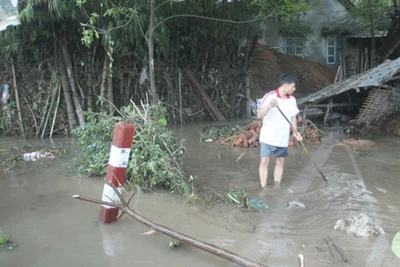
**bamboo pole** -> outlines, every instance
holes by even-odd
[[[153,222],[142,216],[130,209],[129,204],[125,200],[121,194],[114,185],[113,183],[108,183],[113,189],[120,199],[121,203],[111,202],[102,201],[78,195],[71,196],[74,198],[79,199],[86,201],[103,205],[106,205],[118,208],[124,213],[128,215],[139,222],[147,226],[172,238],[189,245],[198,248],[227,260],[233,262],[242,266],[257,267],[266,267],[266,265],[260,264],[218,247],[193,238],[184,234],[175,231],[167,227]]]
[[[182,73],[180,69],[178,71],[179,76],[178,74],[178,80],[179,96],[179,110],[180,122],[181,126],[183,124],[182,113],[183,106],[182,97]]]
[[[59,88],[55,87],[54,88],[56,89],[53,89],[52,98],[48,112],[46,117],[44,126],[43,126],[41,138],[43,139],[47,126],[48,122],[50,118],[51,113],[53,108],[54,102],[57,95],[57,91],[55,91]]]
[[[47,97],[44,111],[43,116],[41,118],[40,124],[35,136],[35,138],[37,138],[40,131],[43,125],[45,118],[45,114],[46,114],[50,99],[51,95],[49,94]]]
[[[61,84],[60,84],[58,88],[58,94],[56,106],[55,108],[53,120],[50,133],[50,139],[52,136],[53,132],[56,119],[58,108],[60,100]]]
[[[25,96],[24,99],[32,115],[34,123],[35,129],[37,131],[38,131],[38,127],[36,118],[35,114],[32,109],[27,99],[26,98]]]
[[[15,66],[14,61],[12,56],[11,59],[11,63],[13,79],[13,85],[15,93],[15,96],[17,108],[18,116],[21,132],[23,136],[24,140],[26,137],[23,125],[21,111],[20,107],[19,96],[16,79]]]

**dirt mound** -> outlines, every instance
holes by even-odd
[[[295,75],[298,81],[294,95],[297,98],[321,89],[334,82],[335,76],[335,71],[319,63],[299,57],[290,55],[282,54],[274,50],[260,44],[258,44],[255,50],[254,55],[252,71],[252,98],[260,98],[268,91],[276,89],[279,85],[279,78],[282,73],[289,73]]]

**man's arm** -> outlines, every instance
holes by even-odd
[[[293,128],[293,134],[298,141],[302,141],[303,139],[300,133],[298,132],[297,127],[297,118],[296,116],[292,116],[291,119],[291,124]]]

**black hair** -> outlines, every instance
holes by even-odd
[[[297,81],[296,77],[290,74],[282,74],[280,77],[280,86],[284,85],[285,84],[292,84],[292,83],[296,84],[297,82]]]

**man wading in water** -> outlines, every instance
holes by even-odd
[[[289,74],[282,74],[280,77],[280,84],[279,88],[264,95],[259,107],[257,114],[257,118],[262,119],[262,125],[259,139],[261,144],[260,153],[261,158],[259,168],[259,174],[261,186],[263,188],[267,186],[268,172],[268,165],[271,154],[273,153],[276,158],[274,172],[274,178],[275,184],[279,184],[282,178],[284,167],[284,161],[288,154],[288,150],[290,130],[290,125],[285,118],[276,107],[277,105],[287,118],[289,118],[294,129],[293,134],[298,141],[302,141],[303,139],[301,135],[297,130],[297,121],[296,116],[299,112],[295,98],[291,94],[295,91],[296,79],[295,77]]]

